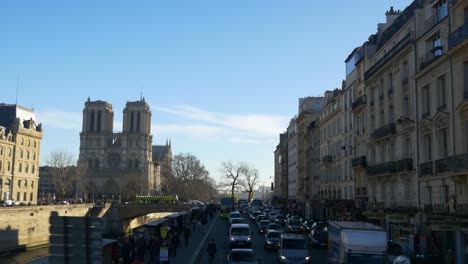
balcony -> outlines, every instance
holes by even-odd
[[[443,46],[437,46],[428,51],[425,55],[419,58],[420,62],[419,66],[419,70],[422,70],[428,66],[437,59],[442,56],[443,52]]]
[[[397,161],[397,172],[401,172],[406,171],[413,170],[413,162],[412,158],[406,158]]]
[[[366,157],[367,156],[359,156],[361,157],[357,157],[353,159],[352,160],[352,167],[355,168],[359,167],[363,167],[363,168],[367,166]]]
[[[390,123],[386,125],[379,128],[375,130],[374,131],[371,135],[374,141],[388,136],[396,134],[396,128],[395,123]]]
[[[330,163],[334,160],[333,159],[332,155],[327,155],[323,157],[322,160],[323,163]]]
[[[466,154],[463,154],[452,156],[442,159],[436,160],[435,163],[435,170],[436,174],[441,174],[449,172],[459,171],[463,171],[468,170],[468,153],[464,153]]]
[[[441,22],[448,14],[447,6],[444,7],[446,8],[443,8],[434,13],[430,18],[425,21],[424,26],[424,30],[423,34],[427,33],[430,30],[435,26]]]
[[[397,170],[397,162],[395,161],[389,161],[391,162],[386,162],[378,164],[372,165],[373,166],[368,166],[367,171],[368,176],[377,176],[387,174],[391,174],[396,172]]]
[[[423,163],[420,164],[420,176],[422,177],[433,176],[433,162],[431,161]]]
[[[362,106],[364,106],[366,103],[366,95],[363,95],[361,96],[355,100],[352,104],[352,110],[354,111]]]
[[[449,35],[448,42],[448,46],[450,50],[465,40],[468,36],[468,24],[464,24],[456,30]]]
[[[404,37],[392,48],[380,59],[371,67],[365,72],[364,77],[366,81],[369,79],[376,73],[386,64],[390,61],[406,47],[411,43],[413,39],[413,35],[411,31]]]

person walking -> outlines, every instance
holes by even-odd
[[[191,235],[191,231],[189,226],[188,223],[185,227],[184,232],[185,245],[187,248],[189,240]]]
[[[206,226],[208,222],[206,213],[204,214],[203,215],[201,219],[202,230],[203,234],[206,234]]]
[[[216,252],[217,254],[217,247],[215,243],[214,238],[212,238],[209,243],[207,248],[207,252],[209,256],[209,264],[210,264],[214,263]]]

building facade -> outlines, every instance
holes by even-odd
[[[171,141],[167,140],[165,145],[152,145],[152,157],[154,170],[155,184],[155,189],[157,194],[171,194],[168,188],[168,183],[172,175],[172,154]]]
[[[138,101],[128,102],[123,112],[123,123],[122,132],[113,133],[113,119],[114,115],[112,105],[104,101],[92,101],[88,98],[83,111],[83,123],[80,135],[80,152],[78,164],[87,168],[89,173],[90,188],[89,192],[98,197],[108,199],[115,199],[127,192],[129,196],[137,194],[149,195],[155,193],[157,189],[153,166],[152,153],[151,114],[149,105],[145,102],[144,98]]]
[[[5,200],[12,200],[27,204],[36,204],[37,200],[39,176],[39,163],[40,145],[43,134],[42,124],[36,124],[36,118],[33,110],[18,105],[4,104],[0,104],[0,199]]]
[[[297,138],[297,126],[296,117],[291,120],[287,130],[288,138],[288,185],[287,183],[288,192],[287,192],[289,200],[296,200],[297,193],[298,189],[297,179],[298,169],[298,161]]]

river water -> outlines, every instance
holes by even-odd
[[[47,246],[30,250],[24,251],[26,252],[5,253],[0,255],[0,264],[20,264],[29,263],[33,261],[37,260],[46,256],[49,254],[49,247],[47,244]]]

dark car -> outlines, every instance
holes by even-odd
[[[271,222],[268,220],[261,220],[258,224],[258,228],[260,233],[266,233],[267,230],[269,225]]]
[[[301,221],[298,219],[292,219],[288,221],[286,225],[287,228],[285,229],[289,232],[294,233],[300,233],[301,231]]]
[[[278,249],[280,245],[281,232],[274,230],[269,230],[265,235],[265,239],[264,248],[267,249]]]
[[[287,220],[285,216],[280,214],[281,215],[277,215],[274,221],[276,223],[283,225],[285,225],[286,221]]]
[[[258,211],[252,211],[249,216],[250,220],[254,223],[256,219],[257,216],[262,214],[262,212]]]
[[[312,226],[309,235],[309,241],[311,246],[327,247],[328,243],[328,230],[327,223],[323,222],[315,222]]]
[[[312,225],[314,224],[314,221],[308,220],[304,220],[306,221],[303,221],[301,228],[302,228],[302,232],[305,232],[303,233],[309,234],[312,229]]]
[[[256,217],[256,218],[255,222],[257,226],[259,225],[260,221],[264,220],[268,220],[267,216],[263,214],[259,215]]]

